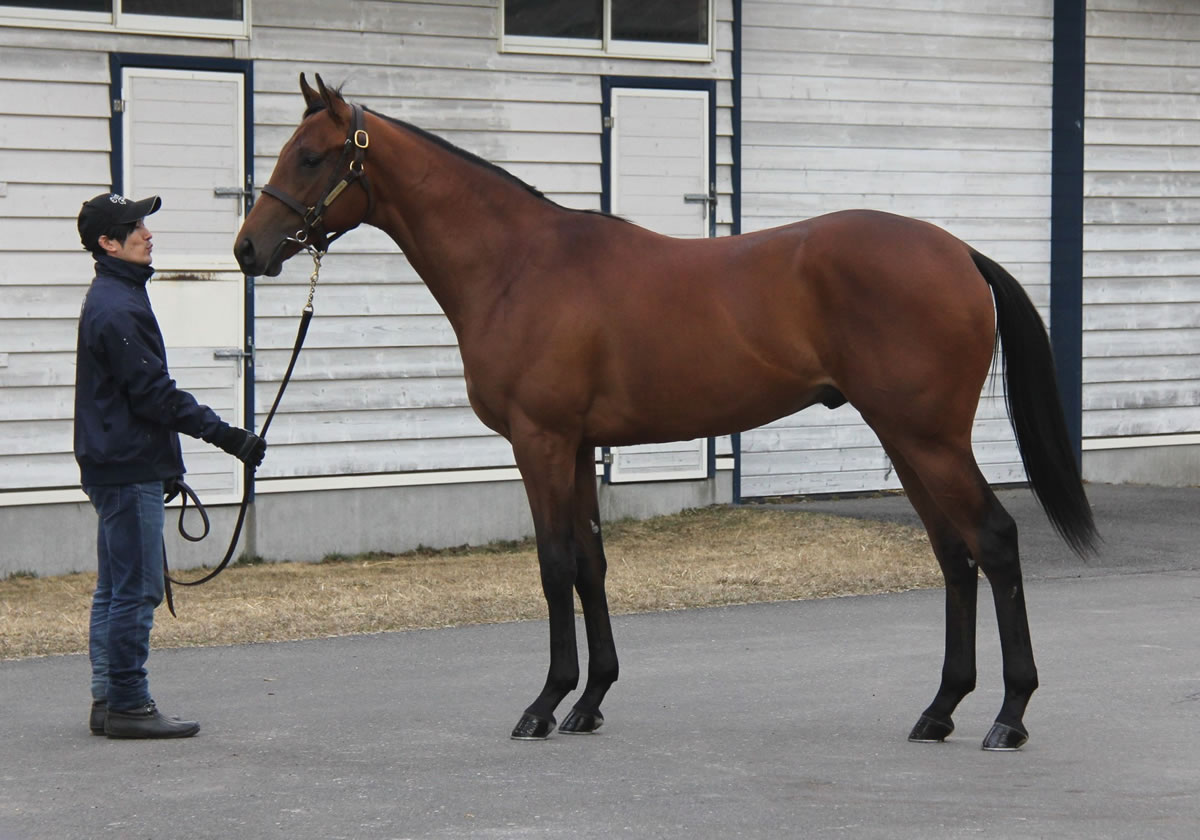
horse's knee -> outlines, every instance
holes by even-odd
[[[544,593],[549,600],[571,592],[577,580],[578,566],[573,552],[561,550],[556,547],[539,547],[539,570]]]

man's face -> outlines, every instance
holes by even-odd
[[[152,238],[151,233],[142,220],[138,220],[134,229],[126,238],[124,243],[106,236],[101,236],[99,240],[100,245],[110,256],[140,265],[147,266],[151,264]]]

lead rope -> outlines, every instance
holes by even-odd
[[[309,279],[310,283],[306,304],[303,309],[290,359],[279,388],[259,435],[264,440],[291,377],[314,313],[313,301],[319,277],[321,261],[326,252],[301,242],[312,256],[314,267]],[[197,586],[212,580],[228,566],[238,543],[250,500],[253,476],[256,468],[245,465],[244,470],[244,491],[233,533],[228,548],[219,564],[210,572],[195,581],[177,580],[170,575],[164,540],[163,561],[166,602],[171,615],[176,616],[171,584],[182,586]],[[208,514],[195,492],[180,478],[176,483],[176,489],[181,497],[181,507],[178,523],[179,532],[185,539],[196,543],[208,536],[210,526]],[[199,536],[194,536],[185,529],[184,518],[190,499],[202,518],[203,530]]]

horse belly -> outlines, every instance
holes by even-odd
[[[601,446],[663,442],[729,434],[762,425],[822,401],[836,401],[835,392],[812,353],[798,348],[785,361],[775,361],[762,352],[752,352],[744,341],[723,341],[712,335],[709,340],[697,343],[674,341],[644,347],[630,355],[631,363],[599,387],[585,422],[585,437]]]

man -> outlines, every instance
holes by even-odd
[[[180,431],[216,445],[252,468],[261,464],[267,443],[251,432],[231,426],[177,385],[168,373],[163,339],[145,287],[151,276],[152,237],[143,220],[162,206],[158,196],[135,201],[107,192],[84,203],[76,222],[83,245],[95,258],[95,275],[83,303],[78,329],[75,405],[74,449],[83,488],[98,513],[98,578],[92,606],[89,644],[92,673],[91,733],[116,738],[168,738],[193,736],[200,724],[162,715],[151,697],[145,670],[154,611],[164,598],[164,492],[185,472],[178,435]]]

